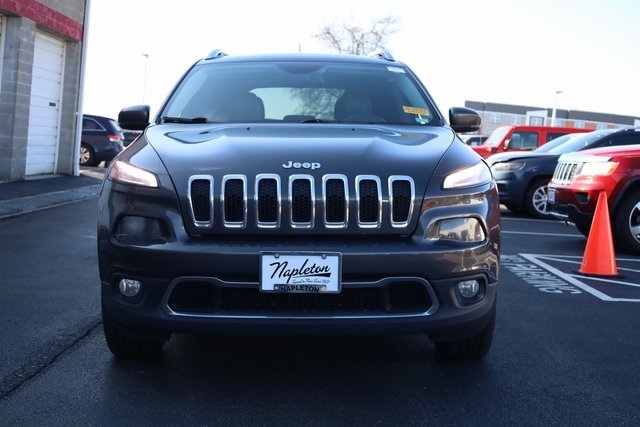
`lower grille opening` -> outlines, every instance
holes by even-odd
[[[179,312],[207,313],[215,310],[217,297],[217,287],[205,282],[185,282],[176,287],[172,293],[169,301],[169,305],[172,310]]]
[[[425,287],[419,283],[409,281],[407,282],[397,282],[387,286],[386,294],[387,296],[387,311],[392,312],[404,312],[421,311],[431,306],[431,300]]]
[[[354,288],[344,287],[339,294],[301,294],[267,293],[260,292],[257,288],[219,286],[212,282],[200,281],[187,281],[176,285],[169,299],[169,308],[177,313],[215,315],[277,315],[282,316],[341,315],[345,316],[399,314],[420,314],[428,311],[433,303],[426,288],[422,283],[410,281],[393,282],[381,287],[358,287]]]

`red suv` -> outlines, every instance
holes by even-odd
[[[640,147],[636,145],[621,146],[590,149],[561,156],[548,187],[548,203],[549,211],[553,216],[573,223],[580,232],[588,236],[600,191],[606,191],[614,242],[618,247],[640,255]],[[630,137],[640,138],[640,129],[628,129]]]
[[[590,132],[592,130],[581,128],[538,126],[521,126],[503,126],[496,128],[482,145],[474,146],[471,148],[485,159],[494,154],[509,151],[531,151],[554,139],[566,134],[586,132]]]

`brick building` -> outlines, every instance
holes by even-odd
[[[480,134],[488,135],[499,126],[510,125],[520,125],[551,126],[552,116],[552,110],[548,108],[473,101],[467,100],[464,105],[479,112],[482,119],[482,126]],[[634,126],[640,126],[640,118],[635,116],[628,116],[573,110],[558,109],[556,113],[555,126],[562,127],[571,127],[598,130],[596,129],[616,128]]]
[[[85,33],[89,0],[0,0],[0,182],[21,180],[33,175],[48,174],[77,174],[77,160],[78,112],[81,107],[80,87]]]

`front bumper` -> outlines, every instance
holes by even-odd
[[[523,178],[512,172],[500,173],[494,173],[494,176],[498,190],[500,203],[508,205],[517,210],[521,208],[523,196],[525,189],[523,185]]]
[[[584,228],[589,228],[592,222],[598,197],[600,192],[600,188],[574,190],[554,185],[549,186],[550,197],[548,201],[549,214],[558,219],[572,223]]]
[[[168,192],[162,197],[146,195],[141,190],[134,197],[113,190],[114,184],[106,180],[101,195],[98,228],[98,245],[103,311],[114,325],[129,334],[141,337],[161,338],[176,333],[404,333],[427,332],[434,340],[463,339],[475,335],[488,324],[495,310],[499,264],[500,229],[497,193],[494,188],[476,197],[432,199],[420,219],[418,229],[410,236],[360,235],[274,235],[236,234],[192,236],[187,233],[175,201]],[[341,253],[341,293],[337,294],[310,294],[264,293],[259,290],[260,256],[262,252],[317,253]],[[472,216],[482,220],[486,238],[476,244],[427,239],[423,236],[430,223],[442,217]],[[156,219],[163,225],[157,228],[165,238],[157,241],[135,242],[125,241],[117,234],[117,225],[123,216],[133,214]],[[142,291],[136,297],[128,298],[119,293],[118,282],[124,278],[142,282]],[[470,299],[463,299],[456,290],[458,282],[476,279],[480,285],[479,295]]]

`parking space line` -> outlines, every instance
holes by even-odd
[[[522,253],[518,255],[541,268],[553,274],[567,282],[604,301],[615,302],[640,302],[640,298],[620,298],[612,297],[601,291],[594,288],[583,282],[585,280],[610,283],[618,285],[636,287],[640,288],[639,284],[627,282],[621,279],[596,277],[594,276],[585,276],[578,274],[568,274],[541,260],[545,260],[575,264],[580,264],[581,257],[571,256],[565,256],[561,257],[552,255],[532,254],[524,254]],[[640,262],[638,259],[623,259],[626,261]],[[636,272],[639,270],[631,269],[623,269],[629,272]]]
[[[503,234],[511,234],[530,235],[543,236],[566,237],[583,238],[585,237],[581,234],[575,234],[553,233],[531,232],[511,231],[504,231],[504,230],[500,232]]]

